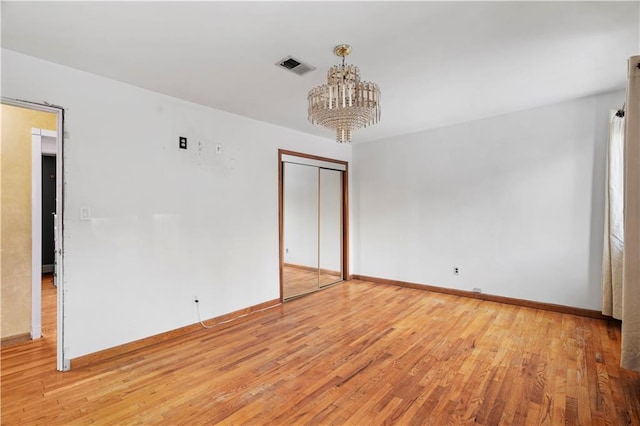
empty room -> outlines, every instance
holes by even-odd
[[[640,425],[640,1],[263,2],[57,2],[1,1],[0,334],[1,424],[8,425],[246,424],[251,425],[330,424],[446,425],[451,424]]]

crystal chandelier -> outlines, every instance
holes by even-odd
[[[327,74],[327,84],[313,88],[308,95],[308,119],[313,124],[319,124],[336,131],[336,142],[341,143],[350,143],[353,130],[375,124],[380,120],[380,90],[377,84],[370,82],[361,82],[359,68],[353,65],[345,65],[345,57],[351,53],[351,46],[343,44],[335,47],[334,53],[342,58],[342,64],[331,67]]]

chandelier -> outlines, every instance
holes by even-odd
[[[377,84],[370,82],[361,82],[359,68],[353,65],[345,65],[345,57],[351,53],[351,46],[344,44],[335,47],[334,53],[342,58],[342,64],[331,67],[327,74],[327,84],[313,88],[308,95],[308,119],[313,124],[318,124],[336,131],[336,142],[341,143],[350,143],[353,130],[375,124],[380,120],[380,90]]]

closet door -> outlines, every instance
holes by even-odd
[[[314,291],[319,288],[318,247],[319,175],[317,167],[291,163],[283,163],[283,202],[284,206],[283,217],[284,258],[283,283],[283,295],[285,299]]]
[[[343,277],[342,270],[342,241],[343,237],[342,186],[343,171],[319,168],[319,283],[320,287],[342,281]]]

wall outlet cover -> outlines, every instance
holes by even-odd
[[[80,207],[80,220],[83,221],[89,221],[91,218],[91,211],[89,207]]]
[[[187,149],[187,138],[185,137],[179,137],[179,148],[182,149]]]

